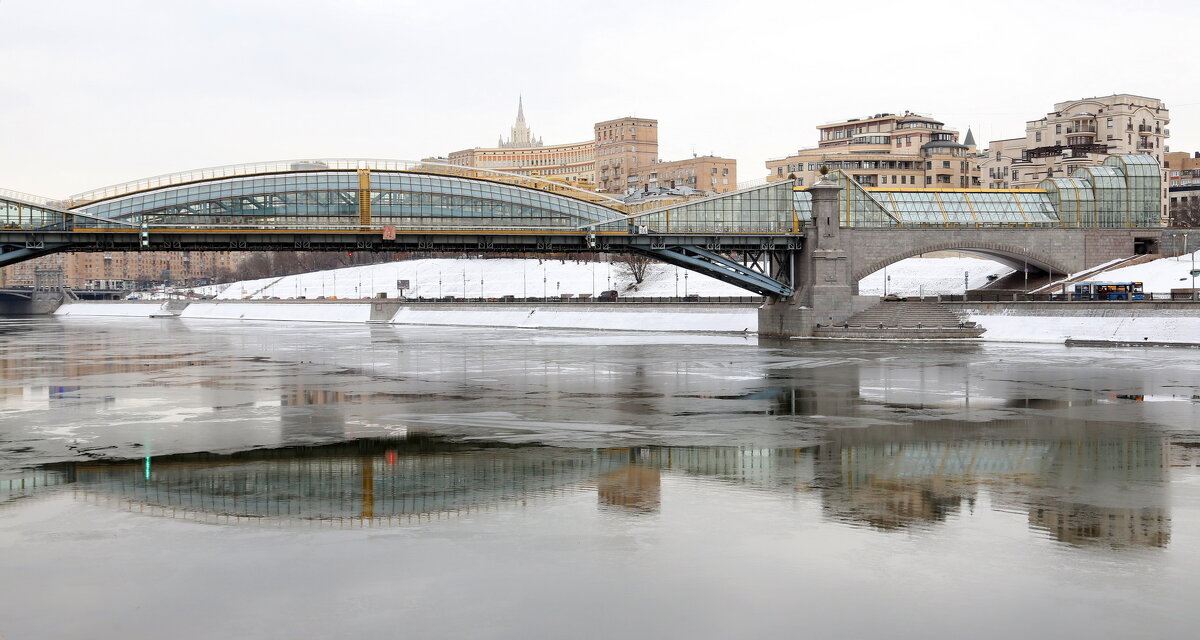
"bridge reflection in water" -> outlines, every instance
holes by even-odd
[[[132,511],[218,523],[303,523],[333,526],[385,526],[491,510],[595,491],[601,508],[652,514],[661,508],[663,478],[705,481],[704,491],[720,492],[720,484],[768,494],[814,497],[830,520],[885,531],[932,526],[984,504],[995,510],[1026,514],[1030,527],[1061,542],[1077,545],[1166,547],[1170,539],[1167,481],[1169,445],[1165,439],[1116,428],[1092,427],[1070,439],[978,436],[978,425],[947,421],[900,428],[894,426],[835,431],[829,443],[801,449],[725,447],[639,447],[590,450],[461,441],[423,435],[316,446],[255,450],[229,454],[183,454],[129,461],[59,463],[0,481],[0,505],[47,490],[69,490],[79,499],[118,506]]]

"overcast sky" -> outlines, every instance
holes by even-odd
[[[265,1],[0,0],[0,187],[56,197],[127,180],[199,167],[267,160],[330,157],[415,159],[475,146],[493,146],[514,120],[517,97],[523,93],[529,125],[547,144],[590,140],[593,122],[631,114],[660,121],[660,155],[666,160],[711,153],[738,159],[740,180],[765,176],[764,161],[815,143],[816,124],[906,109],[932,115],[961,131],[973,126],[978,142],[1023,135],[1025,121],[1042,117],[1058,101],[1123,92],[1162,98],[1171,110],[1171,149],[1200,151],[1200,83],[1190,66],[1200,4],[1186,1],[988,2],[827,2],[610,0],[602,3],[541,2]]]

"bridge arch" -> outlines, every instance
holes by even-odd
[[[958,241],[935,242],[917,246],[903,247],[872,261],[861,261],[865,266],[855,265],[852,277],[854,282],[858,282],[869,275],[899,261],[926,253],[941,251],[952,251],[969,254],[996,261],[1019,271],[1027,265],[1048,273],[1066,274],[1072,272],[1063,262],[1039,251],[1034,251],[1019,245],[958,240]]]

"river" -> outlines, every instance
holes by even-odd
[[[102,318],[0,319],[0,634],[3,638],[328,637],[367,633],[426,638],[748,637],[785,634],[829,638],[1153,637],[1190,634],[1200,543],[1200,351],[1069,348],[1055,345],[769,342],[749,336]]]

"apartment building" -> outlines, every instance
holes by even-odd
[[[925,115],[906,112],[902,114],[882,113],[868,117],[846,120],[818,126],[818,145],[767,161],[768,181],[775,181],[794,178],[802,185],[810,185],[819,177],[821,168],[842,170],[864,186],[871,187],[884,185],[917,188],[971,188],[980,186],[973,134],[969,130],[960,144],[958,131],[945,128],[944,123]]]
[[[1036,188],[1041,180],[1054,177],[1068,177],[1079,167],[1100,165],[1109,154],[1143,153],[1151,155],[1162,165],[1167,148],[1169,112],[1162,100],[1130,94],[1113,94],[1058,103],[1041,119],[1026,121],[1025,136],[991,141],[985,153],[979,154],[981,182],[989,188]],[[1167,178],[1164,167],[1161,216],[1164,221],[1168,218]]]

